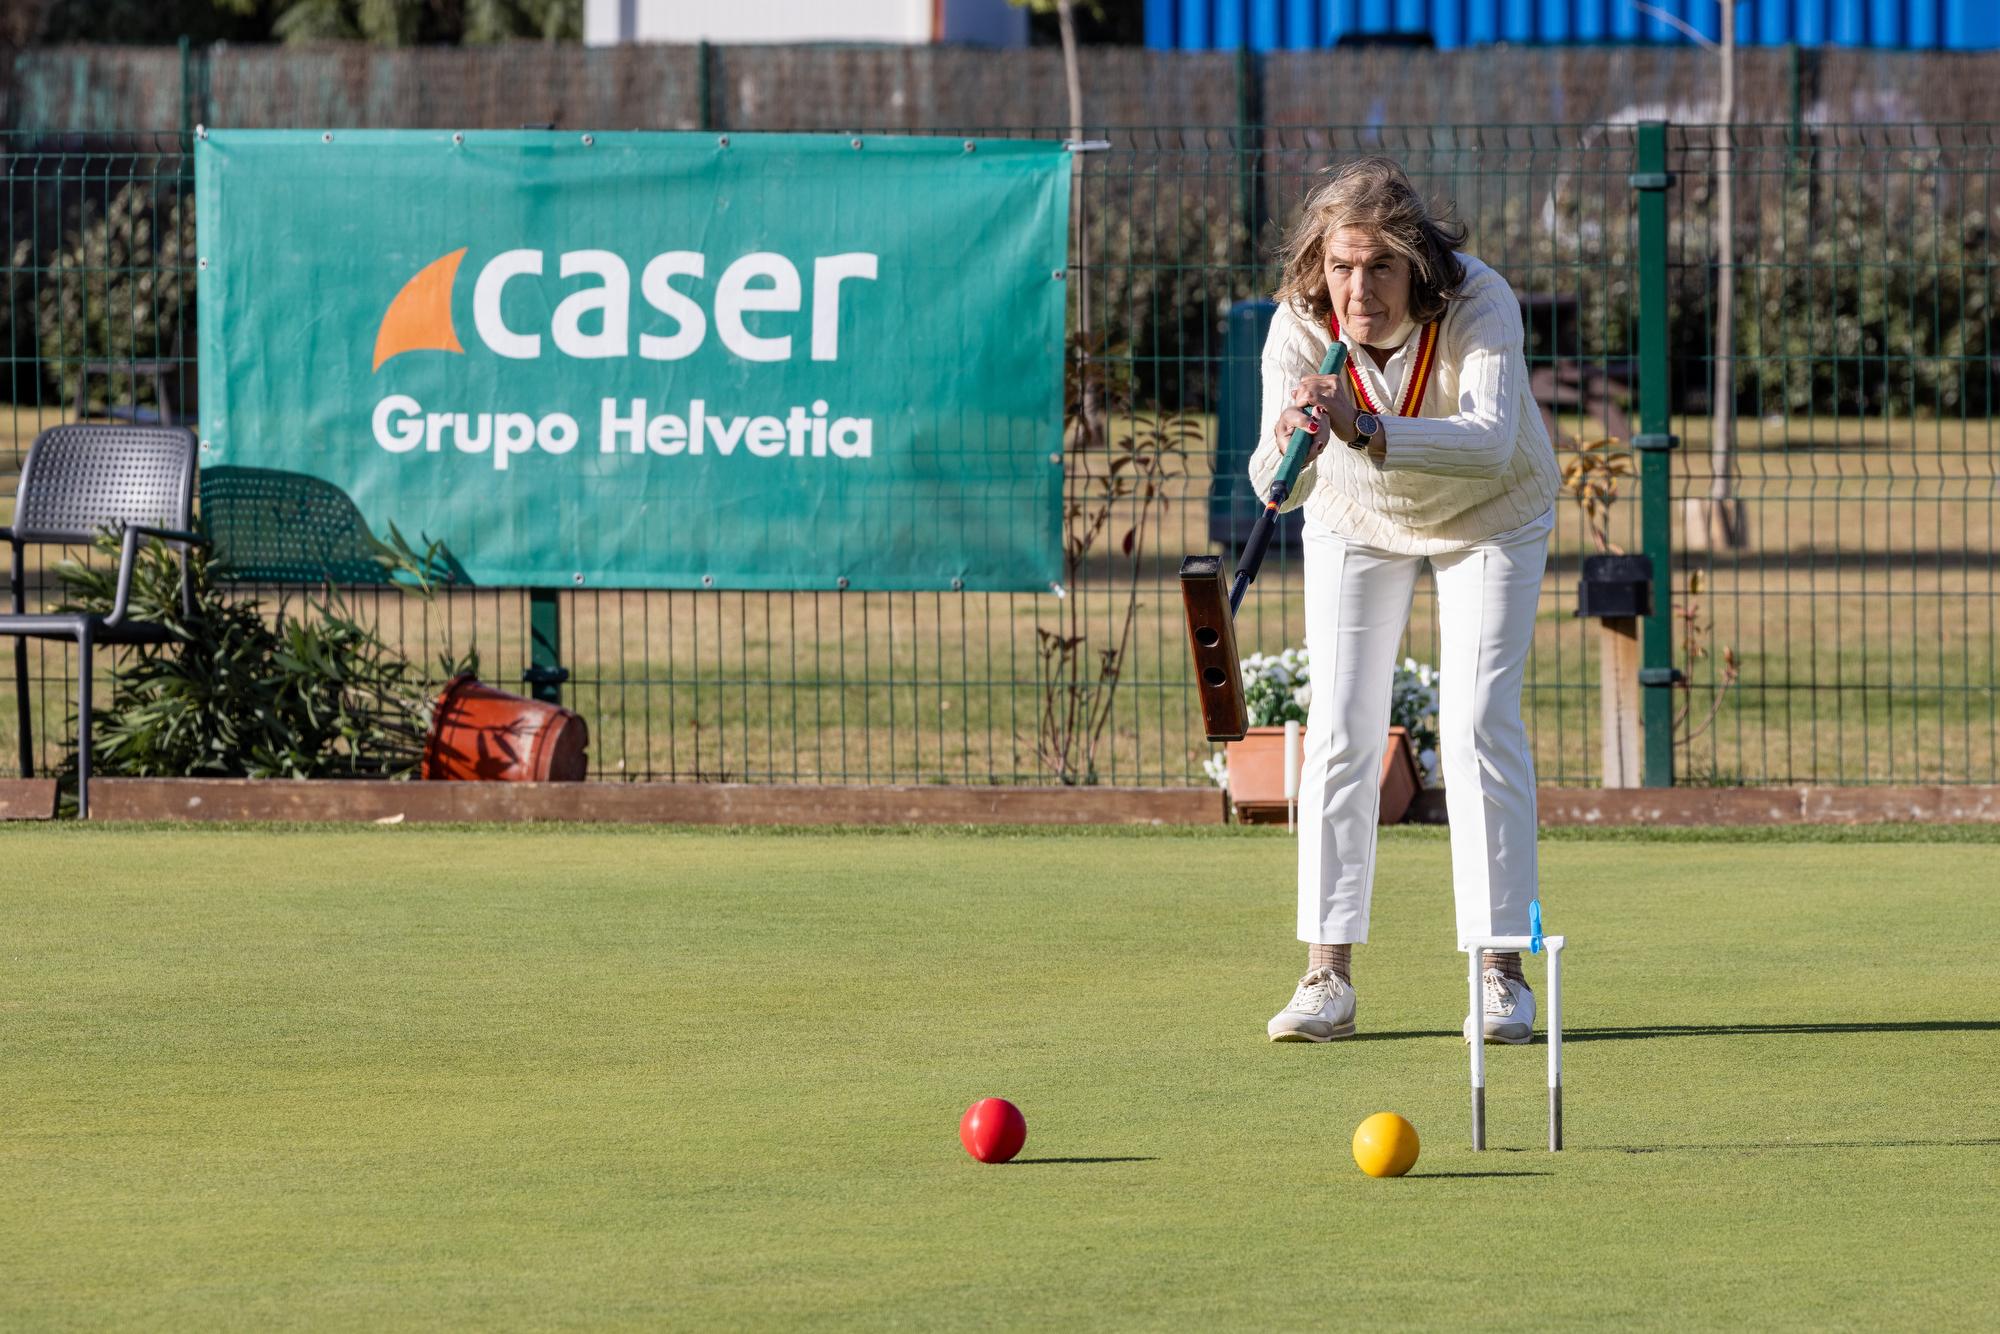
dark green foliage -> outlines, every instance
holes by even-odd
[[[21,44],[112,43],[139,45],[172,44],[184,35],[198,45],[218,41],[269,41],[269,18],[259,14],[261,0],[9,0],[13,30],[9,35]]]
[[[1769,151],[1739,155],[1734,244],[1738,276],[1734,375],[1735,407],[1740,414],[1983,414],[1993,398],[1997,314],[1988,259],[1996,212],[1992,201],[1973,193],[1977,179],[1937,149],[1828,152],[1828,169],[1815,169],[1804,155],[1791,167]],[[1622,359],[1635,357],[1638,308],[1636,233],[1619,192],[1583,189],[1561,177],[1549,195],[1532,200],[1520,196],[1470,217],[1469,251],[1489,260],[1523,292],[1546,288],[1578,297],[1579,325],[1550,346],[1530,346],[1530,355]],[[1676,408],[1693,409],[1709,401],[1715,339],[1715,177],[1696,166],[1679,174],[1669,205],[1668,274],[1670,362]],[[1513,256],[1537,258],[1516,268]]]
[[[1928,154],[1913,152],[1876,180],[1820,179],[1800,170],[1754,228],[1739,227],[1738,250],[1757,261],[1745,274],[1739,319],[1738,410],[1749,413],[1802,412],[1875,415],[1885,413],[1985,414],[1992,399],[1996,314],[1989,262],[1995,210],[1989,201],[1948,197],[1951,179]],[[1682,321],[1701,339],[1696,301],[1683,299]],[[1706,355],[1705,339],[1692,353]]]
[[[31,240],[23,239],[14,248],[9,286],[12,299],[31,288],[42,368],[56,380],[63,402],[74,398],[80,365],[86,360],[111,361],[113,370],[90,380],[91,410],[110,404],[149,401],[153,396],[153,379],[116,368],[120,362],[161,359],[192,363],[197,259],[193,199],[133,183],[122,187],[103,210],[87,202],[78,223],[51,255],[36,257]],[[69,404],[80,415],[87,405]]]
[[[1246,245],[1244,225],[1227,204],[1199,196],[1188,197],[1169,179],[1142,177],[1130,182],[1119,181],[1111,199],[1094,203],[1088,215],[1089,240],[1083,281],[1088,282],[1091,326],[1087,334],[1130,355],[1138,403],[1168,410],[1200,411],[1211,402],[1222,351],[1222,328],[1232,301],[1265,293],[1258,275],[1243,267]],[[1071,300],[1071,321],[1079,317],[1080,302]]]
[[[582,0],[20,0],[28,17],[21,24],[26,42],[74,42],[171,43],[184,34],[201,43],[216,40],[303,43],[356,40],[391,46],[446,43],[479,43],[522,39],[581,40]]]
[[[197,552],[191,559],[195,615],[181,614],[179,562],[164,546],[151,542],[137,555],[129,616],[168,625],[176,637],[171,644],[125,649],[114,670],[111,698],[95,712],[93,770],[98,775],[322,778],[331,777],[408,777],[419,763],[438,686],[459,670],[476,670],[476,662],[440,662],[440,677],[430,677],[361,621],[333,588],[308,598],[301,610],[271,614],[254,598],[227,596],[217,586],[217,566]],[[57,567],[69,610],[110,611],[115,593],[116,538],[106,537],[97,544],[114,565],[65,563]],[[392,533],[395,545],[382,547],[384,565],[410,579],[419,596],[429,596],[428,563]],[[74,773],[73,748],[65,767]]]

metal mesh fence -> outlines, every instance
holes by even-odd
[[[1071,319],[1108,391],[1066,434],[1066,487],[1073,561],[1062,594],[669,592],[452,590],[429,606],[394,588],[350,588],[349,598],[419,661],[476,647],[487,680],[515,687],[531,664],[557,657],[570,674],[562,697],[591,723],[593,770],[603,778],[812,782],[1202,784],[1205,757],[1173,577],[1181,555],[1239,544],[1250,523],[1242,456],[1257,433],[1251,301],[1274,286],[1273,246],[1318,171],[1360,151],[1394,154],[1431,193],[1455,201],[1477,252],[1521,294],[1536,393],[1564,444],[1635,434],[1640,241],[1634,218],[1635,129],[1629,124],[1432,126],[1265,124],[1093,127],[1112,147],[1080,156]],[[1672,342],[1675,662],[1685,674],[1675,765],[1684,782],[1968,782],[1996,780],[1994,442],[1986,416],[1993,383],[1990,126],[1836,126],[1790,123],[1735,128],[1723,153],[1711,128],[1672,129],[1667,268]],[[0,458],[15,465],[40,427],[106,411],[200,421],[185,135],[10,133],[5,138],[7,437]],[[1543,782],[1599,781],[1596,627],[1572,616],[1577,561],[1598,547],[1580,509],[1562,503],[1529,673],[1526,709]],[[1295,531],[1282,535],[1238,622],[1243,650],[1274,651],[1304,639]],[[1710,410],[1717,363],[1717,167],[1734,182],[1734,442],[1718,454]],[[72,658],[45,644],[30,655],[39,766],[59,759]],[[1407,654],[1435,662],[1436,608],[1426,580],[1412,610]],[[1637,497],[1627,487],[1600,537],[1638,551]],[[299,605],[300,589],[246,588],[275,610]],[[48,569],[34,569],[30,602],[56,594]],[[12,744],[13,707],[0,700],[0,744]]]
[[[940,125],[1025,128],[1057,122],[1067,109],[1061,55],[1052,49],[986,50],[959,47],[638,45],[602,48],[536,42],[461,48],[385,49],[352,44],[288,47],[220,44],[186,50],[91,45],[32,49],[0,65],[0,124],[19,129],[97,131],[174,125],[185,108],[194,122],[237,128],[392,127],[512,128],[540,121],[590,129],[893,129],[919,133]],[[1689,46],[1640,45],[1492,46],[1443,51],[1373,48],[1246,54],[1086,46],[1079,54],[1086,121],[1097,126],[1220,125],[1239,121],[1288,126],[1702,121],[1716,117],[1713,55]],[[1957,123],[1987,118],[2000,53],[1744,47],[1737,54],[1737,119],[1760,124]]]
[[[1992,782],[2000,770],[1996,702],[1996,580],[1995,291],[1991,244],[1996,222],[1996,126],[1930,125],[1821,126],[1802,136],[1787,127],[1674,127],[1667,146],[1678,186],[1669,201],[1675,431],[1683,441],[1673,473],[1677,663],[1694,678],[1677,768],[1691,782]],[[1734,346],[1721,346],[1722,171],[1731,178]],[[1741,676],[1725,690],[1732,656]]]

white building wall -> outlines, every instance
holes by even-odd
[[[1004,0],[584,0],[585,42],[597,46],[634,42],[691,43],[699,41],[741,43],[871,42],[917,44],[946,41],[1003,46],[1026,45],[1027,11]]]

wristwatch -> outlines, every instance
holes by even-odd
[[[1375,414],[1362,410],[1354,417],[1355,438],[1347,443],[1352,449],[1365,450],[1371,447],[1381,430],[1381,422]]]

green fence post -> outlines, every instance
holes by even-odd
[[[183,33],[178,40],[178,50],[181,81],[179,129],[180,149],[183,156],[185,177],[192,178],[191,158],[193,150],[193,90],[191,42],[189,37]]]
[[[533,698],[550,703],[561,703],[561,687],[570,674],[561,665],[560,639],[561,617],[557,591],[552,589],[531,589],[529,595],[530,627],[530,667],[522,674]]]
[[[712,107],[713,52],[710,42],[703,40],[697,44],[696,62],[697,129],[706,131],[715,129]]]
[[[1638,275],[1639,431],[1632,442],[1640,457],[1642,551],[1652,562],[1653,614],[1644,619],[1640,675],[1644,745],[1644,784],[1652,788],[1673,785],[1673,742],[1674,686],[1670,544],[1671,520],[1671,450],[1678,441],[1670,432],[1666,194],[1673,180],[1666,168],[1666,123],[1649,121],[1638,126],[1637,169],[1630,181],[1638,196]]]

